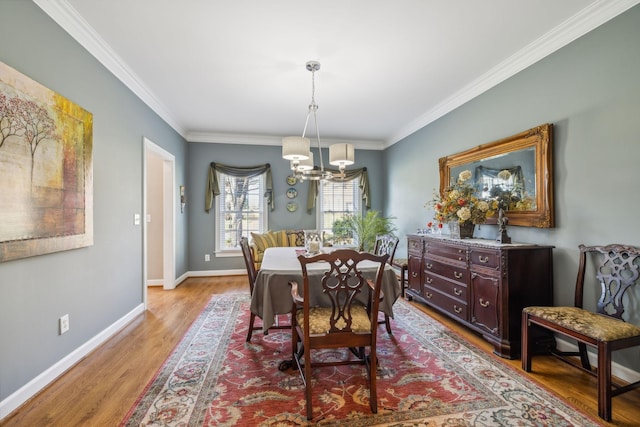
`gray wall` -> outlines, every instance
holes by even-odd
[[[597,244],[620,243],[640,245],[640,229],[637,225],[640,202],[638,196],[640,149],[640,5],[602,26],[389,148],[384,156],[389,172],[384,213],[398,217],[399,228],[405,233],[413,232],[432,220],[433,212],[423,207],[439,186],[438,158],[503,138],[544,123],[554,123],[554,164],[556,229],[508,227],[509,233],[514,241],[554,245],[554,295],[556,305],[572,305],[579,244]],[[496,237],[496,226],[483,225],[476,236]],[[406,253],[406,239],[398,254]],[[628,357],[637,359],[637,349]]]
[[[268,226],[269,230],[290,229],[312,229],[316,227],[315,211],[307,212],[306,207],[308,195],[308,183],[297,183],[295,187],[298,193],[295,199],[299,206],[297,211],[288,213],[286,206],[289,201],[285,193],[290,186],[286,184],[286,177],[291,174],[289,161],[282,159],[282,148],[277,146],[235,145],[225,144],[189,143],[190,195],[189,220],[190,227],[189,240],[189,270],[195,271],[245,269],[242,257],[215,257],[215,226],[216,221],[214,208],[209,213],[205,212],[205,196],[210,162],[214,162],[238,166],[250,166],[267,163],[271,165],[274,189],[275,210],[268,213]],[[383,188],[386,177],[383,167],[382,151],[356,150],[356,163],[349,168],[367,167],[371,189],[371,209],[382,211],[383,203]],[[323,150],[325,165],[328,165],[328,149]],[[205,262],[203,256],[211,253],[211,262]],[[317,151],[313,158],[318,158]]]
[[[142,213],[142,195],[143,135],[176,156],[176,181],[184,182],[187,143],[36,6],[32,2],[20,0],[3,0],[0,5],[0,60],[29,77],[78,104],[93,114],[94,246],[1,263],[0,270],[0,402],[142,303],[142,227],[133,223],[134,213]],[[186,273],[186,217],[177,212],[176,274]],[[70,332],[58,336],[57,319],[67,312],[70,316]]]

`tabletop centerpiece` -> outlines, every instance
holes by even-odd
[[[451,237],[456,238],[472,238],[476,224],[482,224],[486,222],[488,216],[493,215],[498,207],[498,201],[491,199],[485,200],[477,197],[476,189],[469,181],[473,174],[468,170],[463,170],[459,175],[455,183],[444,189],[443,194],[436,194],[432,200],[428,202],[428,206],[433,207],[435,211],[434,219],[441,223],[447,223],[450,229]]]

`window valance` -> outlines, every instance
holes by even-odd
[[[233,166],[212,162],[209,170],[207,187],[205,199],[205,209],[208,213],[213,206],[213,199],[220,194],[217,172],[236,177],[253,177],[266,174],[265,196],[272,212],[275,208],[273,194],[273,185],[272,176],[269,163],[263,165],[240,167],[242,166]]]

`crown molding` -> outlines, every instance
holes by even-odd
[[[282,136],[270,136],[246,134],[239,134],[200,132],[188,132],[185,137],[188,142],[213,143],[225,144],[246,145],[282,146]],[[327,148],[334,143],[348,143],[353,144],[355,149],[376,150],[382,150],[385,148],[384,141],[370,140],[325,139],[324,137],[321,142],[321,148]],[[315,146],[314,142],[311,147]]]
[[[39,7],[123,83],[137,96],[177,132],[184,137],[186,131],[170,111],[128,66],[95,31],[73,7],[67,0],[32,0]]]
[[[424,127],[535,63],[638,4],[640,0],[598,0],[563,22],[504,61],[500,63],[424,114],[406,125],[390,138],[385,144],[386,148]]]

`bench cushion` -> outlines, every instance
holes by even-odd
[[[528,314],[557,324],[571,330],[592,338],[598,341],[607,342],[636,336],[640,336],[640,328],[634,325],[609,316],[591,312],[577,307],[551,307],[534,306],[524,308],[522,311]]]

